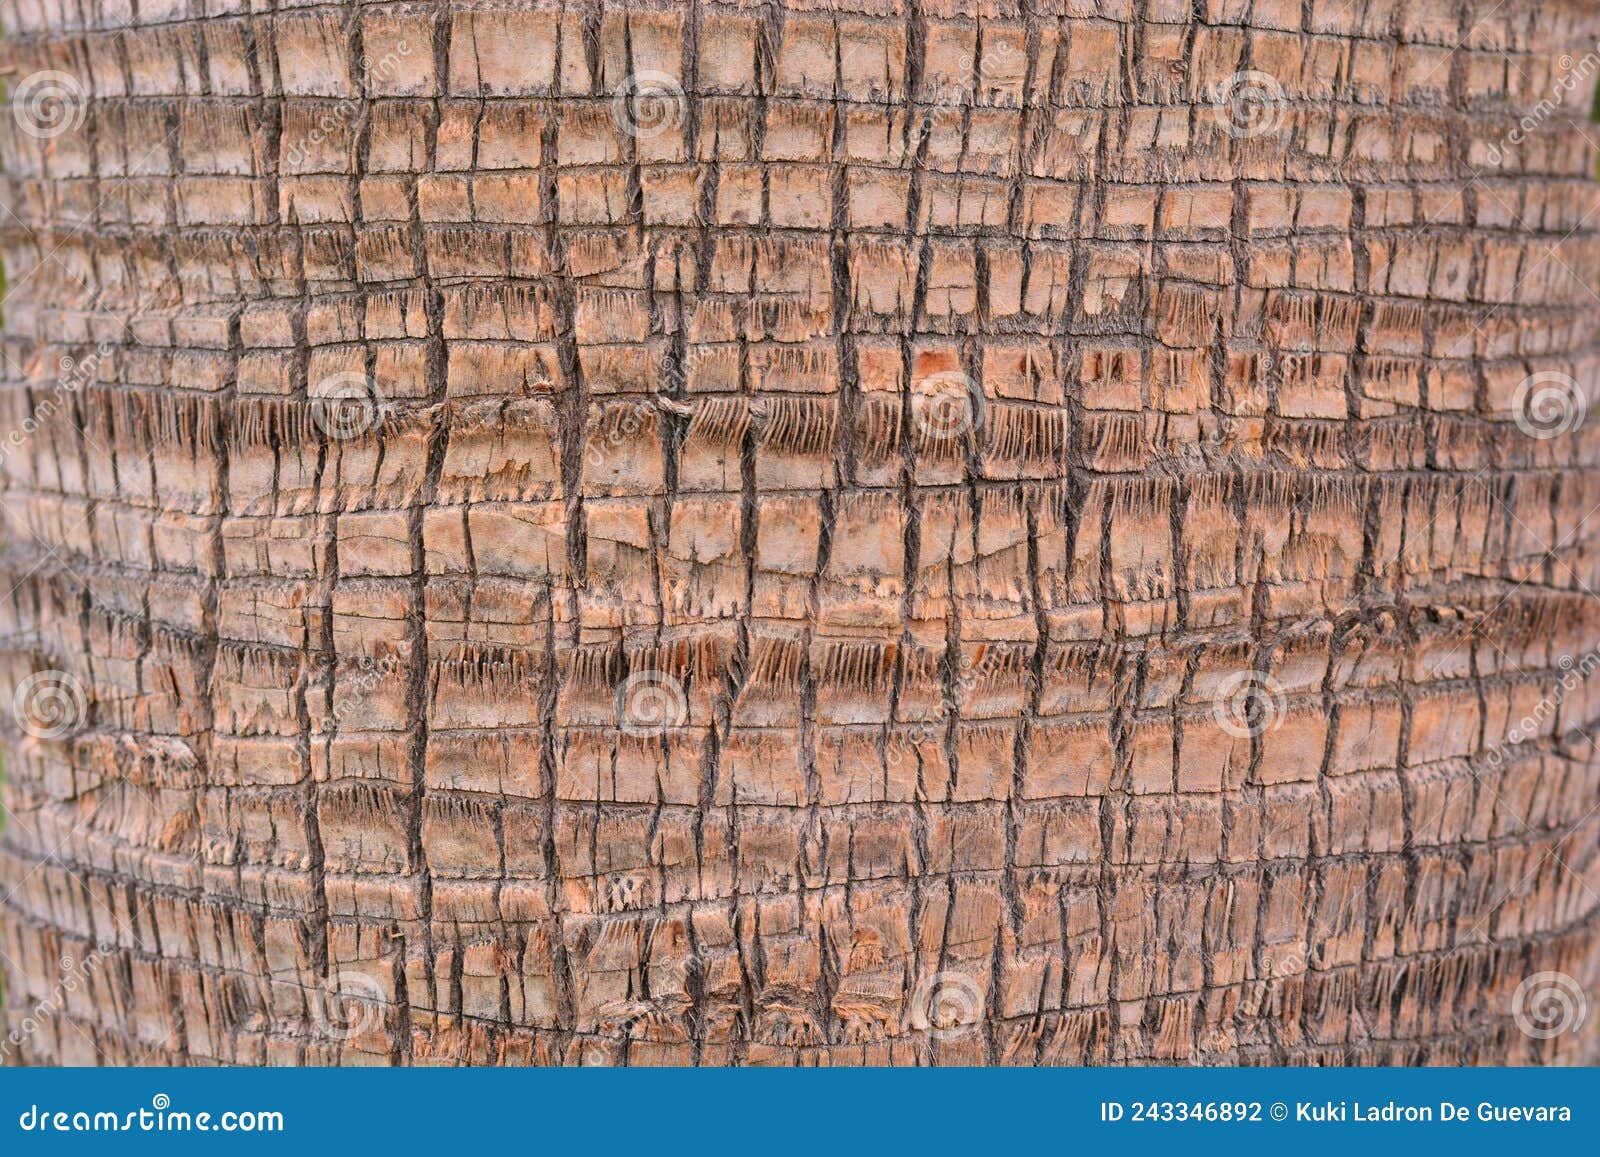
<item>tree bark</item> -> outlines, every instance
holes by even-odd
[[[338,3],[313,6],[17,0],[5,16],[12,111],[3,132],[4,343],[0,659],[6,742],[0,914],[9,1062],[598,1064],[1537,1063],[1600,1060],[1600,813],[1589,698],[1600,639],[1596,390],[1600,204],[1588,112],[1600,16],[1579,0],[786,0],[762,3]]]

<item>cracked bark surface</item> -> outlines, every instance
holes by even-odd
[[[1553,973],[1600,1001],[1600,760],[1590,740],[1600,478],[1596,422],[1531,437],[1515,410],[1530,374],[1596,383],[1600,209],[1584,91],[1544,104],[1600,36],[1600,15],[1574,0],[1145,0],[263,4],[16,0],[0,50],[16,79],[52,69],[82,85],[81,123],[48,138],[1,126],[5,299],[1,482],[0,691],[17,704],[42,675],[65,687],[65,721],[7,715],[0,896],[8,1060],[36,1063],[975,1064],[1140,1063],[1541,1063],[1600,1059],[1596,1020],[1547,1038],[1518,1025],[1526,982]],[[1282,86],[1242,131],[1217,96],[1240,73]],[[24,1032],[70,971],[83,981]]]

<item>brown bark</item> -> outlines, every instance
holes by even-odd
[[[77,1063],[1497,1063],[1599,1060],[1595,1022],[1568,1013],[1600,992],[1600,761],[1590,740],[1600,442],[1580,411],[1596,383],[1600,206],[1585,107],[1600,19],[1577,0],[1101,0],[294,6],[17,2],[3,44],[17,116],[4,123],[4,334],[0,690],[9,694],[0,885],[8,1060]]]

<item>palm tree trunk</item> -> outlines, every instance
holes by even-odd
[[[1600,1060],[1600,812],[1588,698],[1600,640],[1596,391],[1600,200],[1589,124],[1600,18],[1581,0],[1231,0],[508,4],[345,4],[199,17],[199,6],[10,4],[4,54],[14,113],[0,129],[5,256],[0,688],[8,697],[0,897],[6,1060],[37,1063],[1504,1063]]]

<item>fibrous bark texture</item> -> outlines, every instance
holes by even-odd
[[[0,884],[8,1059],[81,1063],[1417,1063],[1594,1060],[1600,765],[1590,741],[1600,444],[1582,414],[1596,377],[1600,211],[1586,111],[1600,17],[1577,0],[807,0],[633,4],[16,0],[5,19],[14,116],[3,125],[4,338],[0,689],[9,693]]]

